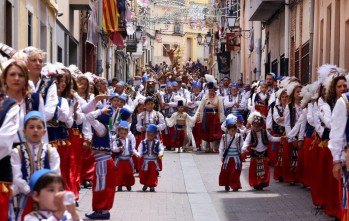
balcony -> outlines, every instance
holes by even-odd
[[[134,33],[133,35],[131,35],[127,36],[126,41],[126,52],[136,52],[137,50],[138,41],[136,40],[135,35]]]
[[[250,10],[250,14],[251,16],[249,20],[252,21],[266,21],[270,19],[278,10],[284,7],[284,5],[285,1],[279,0],[251,0]]]
[[[90,3],[91,5],[91,0],[70,0],[70,8],[73,10],[92,10],[91,6]]]

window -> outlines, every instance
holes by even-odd
[[[10,2],[6,2],[6,6],[5,27],[5,36],[6,40],[5,41],[7,45],[12,45],[12,4]]]
[[[183,34],[183,24],[179,23],[175,23],[174,26],[174,33],[177,34]]]
[[[297,49],[295,53],[295,77],[299,78],[300,77],[299,70],[299,61],[300,63],[299,54],[299,49]]]
[[[325,60],[326,63],[331,63],[331,59],[330,61],[331,55],[331,40],[332,36],[331,19],[331,4],[327,7],[327,11],[326,28],[326,32],[325,49],[326,49]]]
[[[301,81],[303,85],[308,84],[310,80],[309,71],[309,42],[305,42],[307,43],[303,44],[302,49],[301,67]]]
[[[286,63],[285,56],[284,54],[280,56],[280,76],[286,76],[289,74],[287,73],[286,72],[286,67],[285,69]]]
[[[272,72],[276,74],[277,76],[278,74],[278,62],[276,58],[272,63],[272,67],[270,68],[272,68]]]
[[[27,31],[28,35],[28,46],[32,46],[33,42],[33,15],[32,13],[28,11],[28,33]]]
[[[270,67],[271,53],[269,52],[267,56],[267,62],[265,64],[265,73],[270,73]]]
[[[49,28],[50,38],[50,62],[53,63],[53,36],[52,27]]]
[[[345,59],[344,60],[344,68],[347,70],[349,70],[349,58],[348,60],[349,56],[349,21],[348,19],[345,23],[345,43],[344,58],[347,58]]]
[[[63,56],[62,58],[63,54],[63,51],[61,47],[59,46],[57,46],[57,61],[63,63],[62,60],[63,62]]]
[[[170,44],[163,44],[163,55],[164,57],[168,57],[167,51],[170,50]]]

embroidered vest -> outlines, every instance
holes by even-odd
[[[160,144],[159,140],[155,139],[154,138],[152,149],[152,154],[157,156],[160,151]],[[143,150],[142,148],[143,155],[147,155],[150,148],[149,146],[148,148],[148,144],[147,140],[142,140]]]
[[[127,139],[126,140],[127,143],[126,144],[129,152],[132,157],[133,152],[132,145],[132,144],[131,140]],[[117,147],[122,147],[123,145],[122,141],[118,138],[116,139]],[[119,152],[116,153],[117,156],[122,155],[123,151],[121,151]]]
[[[251,143],[252,147],[257,147],[259,141],[258,138],[257,133],[253,130],[251,130]],[[261,132],[262,141],[263,145],[267,146],[269,143],[269,142],[266,130],[262,129]]]
[[[3,106],[1,110],[0,111],[0,127],[1,127],[5,119],[7,113],[11,108],[13,105],[17,103],[17,101],[15,99],[11,98],[6,98],[3,104]]]
[[[164,99],[165,104],[166,103],[170,103],[169,102],[173,101],[173,96],[174,95],[170,94],[167,93],[163,95]],[[169,117],[175,112],[175,108],[169,107],[171,108],[165,109],[165,114],[168,118]]]
[[[92,150],[102,152],[111,153],[111,144],[110,146],[111,141],[111,137],[109,133],[108,127],[109,126],[104,124],[106,131],[106,133],[102,135],[99,136],[94,129],[93,127],[92,130],[93,134],[92,139]]]
[[[306,137],[309,138],[311,137],[315,129],[313,126],[311,126],[307,121],[306,128]]]
[[[272,124],[273,130],[275,134],[283,134],[285,130],[285,127],[280,126],[280,125],[275,122],[273,116],[272,119]],[[281,105],[276,105],[276,103],[274,102],[270,105],[272,117],[274,114],[274,107],[275,107],[277,111],[279,116],[282,117],[283,117],[283,115],[284,111]]]
[[[266,103],[264,104],[259,101],[260,96],[260,92],[258,92],[255,97],[254,102],[255,103],[259,105],[267,107],[268,105],[269,96],[271,95],[267,94],[267,96],[265,100],[266,100]]]
[[[223,98],[225,96],[224,92],[224,88],[219,88],[219,92],[222,96]],[[231,95],[232,91],[231,93],[231,88],[227,88],[227,95]]]
[[[153,117],[153,124],[158,125],[159,123],[159,112],[155,111],[155,114],[152,113],[154,113],[154,109],[151,113],[151,117]],[[145,110],[142,114],[143,116],[142,121],[142,125],[146,126],[149,122],[150,124],[150,119],[146,119],[147,113],[146,115],[146,111]]]
[[[132,134],[137,135],[141,134],[141,132],[137,131],[136,127],[137,125],[137,115],[134,111],[134,113],[132,113],[132,121],[131,125],[130,130],[132,133]]]
[[[53,78],[52,79],[42,75],[41,78],[42,76],[41,80],[37,93],[41,93],[39,94],[43,97],[44,103],[45,105],[46,103],[46,99],[48,91],[51,85],[55,82]]]
[[[49,141],[64,140],[68,139],[68,131],[66,126],[64,122],[58,121],[58,110],[56,107],[55,113],[53,119],[47,122],[48,127],[47,128],[48,135],[49,139]],[[62,101],[62,97],[58,97],[58,102],[59,100],[57,107],[61,107]]]
[[[39,111],[40,95],[39,93],[30,93],[32,94],[28,94],[25,98],[26,113],[30,112],[31,111]]]
[[[29,180],[31,176],[36,170],[45,169],[50,169],[50,163],[49,165],[50,157],[50,145],[47,145],[47,149],[45,149],[43,145],[40,145],[40,146],[37,157],[37,161],[36,163],[32,152],[26,142],[24,145],[17,146],[18,151],[21,161],[21,166],[22,178],[28,182],[29,184]]]
[[[290,113],[290,120],[291,128],[293,128],[294,127],[296,122],[295,123],[296,119],[296,113],[295,104],[293,103],[292,103],[288,104],[288,105]]]

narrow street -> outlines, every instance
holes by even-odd
[[[321,213],[317,214],[315,209],[311,202],[310,191],[300,188],[300,186],[291,186],[287,184],[281,184],[271,181],[270,186],[263,191],[257,192],[251,189],[248,183],[248,170],[249,162],[244,163],[241,179],[243,189],[238,192],[225,192],[223,187],[218,187],[218,177],[221,164],[218,155],[214,154],[194,153],[180,153],[166,152],[163,161],[163,170],[160,174],[159,183],[155,193],[143,192],[137,176],[136,185],[132,187],[132,192],[125,191],[116,193],[115,198],[114,207],[111,211],[111,220],[138,221],[165,221],[169,220],[188,221],[194,220],[199,221],[211,221],[215,220],[228,221],[241,221],[266,220],[270,221],[289,220],[302,220],[307,221],[314,220],[333,220],[333,219]],[[91,212],[91,204],[92,190],[82,189],[79,210],[82,218],[86,212]]]

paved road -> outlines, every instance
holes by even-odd
[[[180,153],[166,152],[163,161],[163,170],[159,179],[159,185],[156,189],[156,193],[142,192],[138,177],[136,179],[136,184],[131,192],[117,192],[115,196],[114,207],[111,212],[111,220],[120,221],[196,221],[252,221],[256,220],[261,221],[266,220],[270,221],[293,220],[311,221],[312,220],[333,220],[325,215],[317,213],[312,205],[309,191],[302,189],[298,186],[290,186],[287,184],[282,184],[271,181],[271,185],[263,191],[256,192],[251,189],[248,184],[248,170],[249,162],[244,163],[241,179],[243,189],[238,192],[225,192],[223,187],[218,187],[218,177],[221,164],[217,154],[193,153]],[[81,189],[81,198],[79,210],[82,218],[86,212],[91,212],[91,202],[92,194],[91,190]]]

